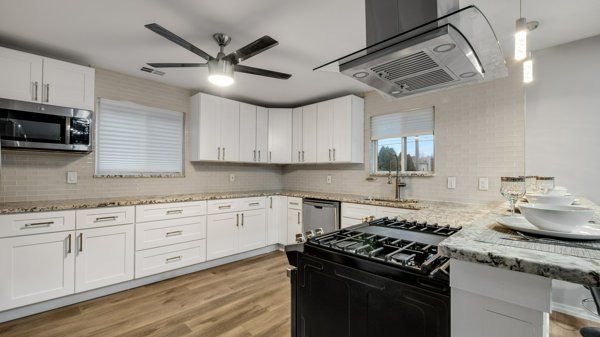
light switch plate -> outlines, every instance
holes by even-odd
[[[447,180],[447,188],[450,189],[455,189],[456,187],[456,177],[448,177]]]
[[[331,184],[332,182],[332,176],[330,175],[329,174],[326,178],[326,182],[327,184]]]
[[[235,174],[230,174],[229,177],[229,181],[231,182],[235,182]]]
[[[76,184],[77,182],[77,172],[75,171],[68,171],[67,174],[67,183],[70,184]]]
[[[489,190],[489,178],[485,177],[479,177],[479,182],[478,184],[479,190],[485,191]]]

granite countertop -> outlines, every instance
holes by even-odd
[[[392,199],[382,199],[372,200],[360,195],[331,193],[277,190],[273,191],[220,192],[153,196],[118,197],[112,198],[74,199],[43,201],[12,202],[0,203],[0,214],[55,211],[91,208],[123,206],[183,202],[252,197],[279,195],[304,198],[312,198],[364,204],[379,206],[402,208],[416,210],[423,208],[425,204],[412,200],[408,200],[396,201]]]
[[[489,243],[481,240],[489,235],[491,231],[499,231],[502,227],[495,221],[499,217],[508,214],[506,205],[503,203],[498,205],[485,215],[471,222],[461,231],[445,240],[439,245],[440,253],[451,258],[464,261],[484,264],[499,268],[538,275],[545,277],[591,286],[600,286],[600,259],[589,257],[587,258],[563,254]],[[600,220],[600,207],[585,199],[580,198],[581,205],[595,209],[595,220]],[[583,249],[586,253],[597,252]],[[585,254],[591,256],[598,254]]]

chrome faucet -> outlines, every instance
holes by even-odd
[[[395,151],[394,150],[394,155],[396,159],[396,166],[395,197],[396,200],[401,200],[401,189],[402,187],[406,187],[406,182],[403,181],[400,176],[400,172],[399,168],[400,164],[400,156],[395,153]],[[389,164],[388,180],[387,184],[392,184],[391,162],[391,160]]]

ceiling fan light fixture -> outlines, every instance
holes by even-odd
[[[234,69],[233,64],[229,61],[225,59],[213,59],[208,62],[208,73],[209,71],[208,80],[213,84],[222,87],[230,86],[235,82],[233,77]]]

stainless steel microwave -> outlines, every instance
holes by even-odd
[[[90,152],[92,148],[92,137],[93,111],[62,107],[4,99],[0,99],[0,138],[2,147],[9,148],[23,148],[47,150]]]

